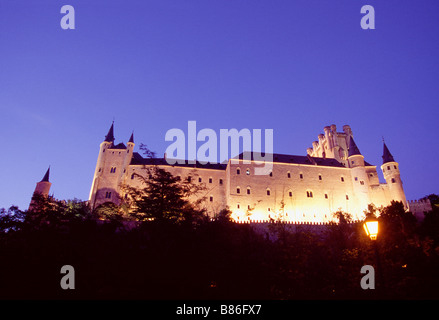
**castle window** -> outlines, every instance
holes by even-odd
[[[209,196],[211,197],[209,198],[210,202],[213,202],[213,196]]]
[[[360,185],[364,185],[364,181],[360,181]]]
[[[325,195],[325,199],[328,199],[328,194],[325,193],[324,197]]]
[[[188,176],[187,178],[187,182],[190,183],[191,183],[191,176]]]
[[[116,167],[112,167],[110,170],[110,173],[115,173],[116,171]]]
[[[251,208],[249,204],[248,206],[248,210],[251,210]]]
[[[247,169],[246,171],[246,175],[250,175],[250,169]]]
[[[267,211],[270,212],[271,210],[271,208],[267,208]]]
[[[387,170],[390,170],[390,166],[387,166]]]
[[[341,182],[344,182],[344,177],[341,177]]]
[[[398,166],[394,165],[394,169],[397,169],[397,167]]]
[[[240,194],[240,189],[241,188],[237,187],[236,192],[238,194]]]
[[[237,209],[240,209],[240,204],[237,204]]]
[[[354,180],[357,181],[358,181],[358,177],[355,177]]]
[[[349,200],[349,197],[346,193],[346,200]]]
[[[303,174],[301,172],[299,175],[300,179],[303,179]]]
[[[271,171],[270,170],[269,176],[272,177],[273,176],[273,172]]]
[[[219,179],[219,185],[223,185],[223,180],[221,179]]]
[[[240,169],[238,168],[236,172],[237,175],[240,175]]]
[[[288,179],[289,178],[291,178],[291,173],[289,171],[287,174]]]
[[[319,180],[321,181],[322,180],[322,176],[320,174],[319,176]]]
[[[131,179],[134,179],[135,175],[135,174],[134,172],[131,176]]]
[[[292,197],[293,194],[292,191],[289,191],[289,197]]]
[[[202,182],[202,178],[200,176],[198,180],[199,182],[200,184]]]
[[[312,191],[307,191],[307,197],[312,198],[313,196],[313,195]]]
[[[369,176],[372,177],[375,175],[372,173],[370,173]]]
[[[394,178],[392,178],[391,181],[393,183],[395,183],[396,182]]]
[[[247,190],[247,194],[250,194],[251,192],[250,188],[248,186]]]
[[[270,194],[270,189],[268,189],[266,190],[268,197]]]
[[[112,198],[111,197],[111,192],[106,192],[105,198],[108,199]]]
[[[209,183],[212,183],[213,182],[212,178],[209,178]]]
[[[101,168],[100,167],[98,172],[101,172]]]

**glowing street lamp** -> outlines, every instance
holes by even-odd
[[[376,240],[378,233],[378,221],[376,220],[368,220],[370,221],[365,221],[365,223],[363,225],[365,231],[367,235],[368,236],[369,236],[371,240]]]

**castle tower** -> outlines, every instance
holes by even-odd
[[[45,174],[43,178],[40,182],[37,182],[33,195],[39,194],[45,197],[48,197],[50,189],[52,184],[49,180],[50,170],[50,165],[49,167]],[[32,199],[29,206],[29,210],[31,210],[33,206],[33,199]]]
[[[100,145],[99,153],[89,198],[90,207],[93,209],[106,202],[112,202],[116,204],[120,204],[120,188],[126,177],[126,170],[131,161],[134,147],[134,142],[133,133],[131,136],[127,147],[122,143],[115,145],[114,130],[114,122],[113,122],[104,140]]]
[[[403,188],[403,184],[400,176],[399,165],[394,159],[388,148],[384,142],[383,144],[383,163],[381,167],[383,174],[387,184],[390,195],[390,200],[401,201],[407,210],[407,202]]]
[[[348,164],[350,169],[351,167],[351,172],[355,202],[355,208],[352,208],[352,213],[357,215],[356,219],[360,217],[364,210],[366,210],[369,203],[371,203],[370,199],[369,190],[369,181],[365,166],[364,157],[361,153],[354,140],[353,136],[350,136],[348,152]]]

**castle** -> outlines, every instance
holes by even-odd
[[[347,125],[343,126],[343,132],[338,132],[335,125],[324,127],[324,134],[318,134],[318,141],[314,141],[306,156],[273,154],[272,170],[266,175],[255,175],[254,170],[259,164],[253,157],[246,158],[242,152],[233,162],[230,158],[227,163],[216,164],[182,163],[169,164],[166,158],[145,158],[134,150],[134,138],[132,134],[126,145],[123,143],[115,144],[114,131],[113,123],[100,146],[99,153],[89,198],[89,203],[92,209],[106,202],[121,203],[125,196],[122,186],[142,187],[139,179],[135,179],[136,174],[145,175],[149,166],[157,166],[166,170],[174,175],[205,186],[205,192],[193,197],[204,197],[203,205],[209,215],[213,217],[220,211],[227,207],[231,210],[233,219],[238,222],[278,220],[301,223],[324,223],[333,220],[333,213],[340,210],[351,213],[354,219],[362,219],[364,210],[372,203],[377,207],[389,205],[392,200],[400,201],[409,209],[400,175],[399,165],[393,157],[385,143],[383,147],[383,162],[381,167],[386,183],[380,183],[376,167],[365,160],[354,140],[351,128]],[[411,202],[415,208],[419,207],[417,202]],[[251,161],[242,161],[251,158]]]

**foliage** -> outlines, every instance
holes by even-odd
[[[225,207],[214,220],[206,219],[198,209],[189,206],[180,212],[174,204],[167,201],[170,196],[181,208],[186,206],[184,184],[176,177],[169,176],[166,172],[158,171],[148,194],[142,194],[138,208],[143,208],[153,220],[146,219],[144,215],[134,222],[125,207],[106,203],[91,213],[86,203],[77,200],[61,201],[48,197],[35,197],[31,210],[21,211],[16,207],[0,210],[0,298],[41,299],[296,299],[323,299],[438,298],[439,239],[438,216],[436,210],[428,214],[422,223],[415,221],[411,213],[405,211],[401,203],[395,202],[385,208],[377,209],[370,206],[368,213],[378,216],[380,227],[378,238],[374,243],[365,235],[361,222],[353,222],[348,213],[336,212],[339,222],[326,226],[304,226],[272,223],[272,227],[233,223],[230,219],[230,210]],[[75,290],[62,290],[59,285],[61,265],[73,265],[77,273]],[[376,268],[377,290],[364,290],[360,288],[361,267],[368,264]],[[160,210],[153,210],[146,207],[152,200],[164,203]],[[160,188],[160,183],[176,193],[172,195]],[[267,231],[277,236],[266,237]],[[164,196],[159,198],[160,190]]]

